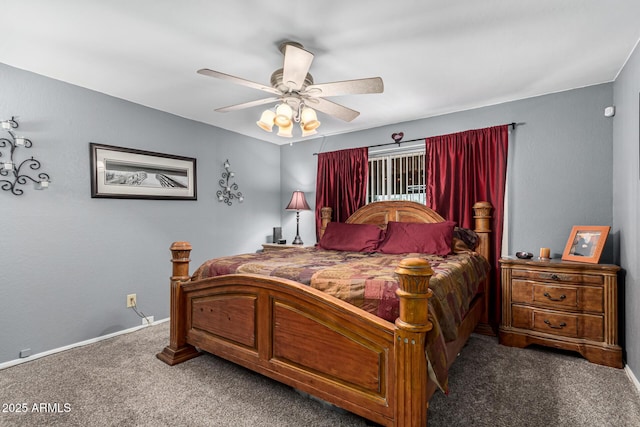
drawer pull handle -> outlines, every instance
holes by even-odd
[[[549,299],[549,300],[554,301],[564,301],[562,300],[566,299],[566,295],[562,294],[561,294],[559,298],[555,298],[551,297],[551,295],[547,292],[546,291],[543,295]]]
[[[556,280],[556,281],[560,280],[560,277],[558,275],[554,274],[553,274],[550,276],[552,280]]]
[[[564,322],[561,322],[559,325],[559,326],[552,325],[550,321],[545,319],[544,322],[546,324],[551,328],[557,329],[561,329],[568,325]]]

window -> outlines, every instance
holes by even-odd
[[[425,170],[425,152],[417,152],[380,156],[370,156],[369,161],[369,179],[367,191],[367,203],[386,200],[404,200],[415,201],[426,205]]]

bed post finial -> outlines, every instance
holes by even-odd
[[[492,206],[491,203],[485,201],[480,201],[473,205],[476,232],[480,231],[483,232],[490,232],[491,230],[490,223]]]
[[[478,235],[480,240],[476,249],[483,257],[491,262],[490,245],[491,221],[492,217],[491,215],[492,207],[491,203],[484,201],[473,204],[475,224],[474,230]]]
[[[426,333],[434,327],[428,318],[428,299],[433,295],[429,287],[430,278],[434,273],[428,261],[420,258],[408,258],[401,261],[395,271],[399,280],[399,287],[396,292],[400,301],[400,316],[395,322],[396,326],[394,336],[395,350],[396,407],[395,417],[397,426],[425,426],[427,422],[427,411],[428,407],[427,392],[427,381],[428,375],[425,351]]]
[[[185,281],[189,279],[189,266],[190,260],[189,258],[192,247],[189,242],[175,242],[171,245],[170,249],[172,253],[172,258],[173,268],[171,280],[176,280]]]
[[[171,278],[170,301],[170,342],[168,346],[164,348],[162,352],[156,355],[159,359],[170,365],[174,365],[186,361],[201,354],[193,346],[186,344],[186,324],[185,326],[186,313],[184,313],[183,294],[181,287],[181,282],[189,280],[189,258],[192,247],[190,243],[186,242],[174,242],[171,246],[173,268]]]

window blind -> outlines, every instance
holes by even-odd
[[[391,155],[369,157],[369,176],[367,192],[367,203],[388,200],[408,200],[426,204],[425,179],[425,154],[424,151]]]

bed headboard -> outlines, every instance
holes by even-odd
[[[348,218],[345,222],[355,224],[374,224],[385,230],[388,221],[427,223],[443,222],[445,219],[436,212],[424,205],[416,202],[408,201],[380,201],[370,203],[360,208]],[[321,209],[322,219],[322,224],[320,232],[320,238],[324,234],[327,224],[331,221],[332,210],[329,206]]]
[[[374,224],[384,229],[389,221],[406,222],[431,223],[446,221],[443,217],[425,205],[410,201],[381,201],[370,203],[360,208],[347,219],[345,223],[366,224]],[[480,240],[477,251],[489,260],[489,243],[491,211],[492,207],[489,202],[478,202],[473,206],[475,223],[474,230],[479,236]],[[321,228],[319,234],[320,239],[332,217],[332,208],[324,206],[321,210]]]
[[[357,211],[346,220],[345,223],[368,224],[375,224],[385,230],[389,221],[402,222],[432,223],[439,222],[443,222],[445,219],[431,209],[426,206],[416,202],[406,201],[382,201],[370,203],[364,206]]]

